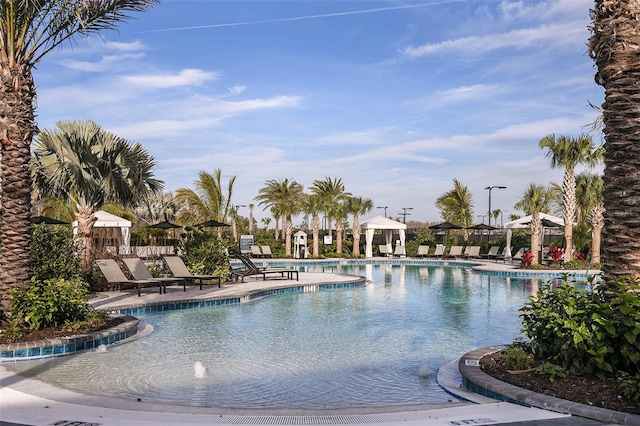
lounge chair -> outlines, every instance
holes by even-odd
[[[258,276],[262,275],[264,281],[267,279],[267,275],[280,275],[281,278],[292,280],[294,275],[295,275],[297,282],[299,279],[299,273],[297,269],[285,268],[270,268],[258,267],[247,257],[238,253],[230,253],[229,257],[233,259],[239,259],[245,267],[232,269],[231,273],[233,278],[238,279],[239,277],[241,282],[244,282],[244,278],[248,276]]]
[[[454,259],[462,256],[463,252],[463,247],[461,246],[451,246],[449,252],[445,257],[448,258],[452,258]]]
[[[405,246],[399,245],[395,247],[395,249],[393,255],[394,259],[396,256],[397,258],[406,257],[406,253]]]
[[[166,293],[166,283],[160,280],[153,279],[133,280],[128,279],[117,263],[114,259],[100,259],[94,261],[109,284],[118,284],[124,287],[129,285],[137,289],[139,298],[141,295],[141,288],[144,286],[158,286],[160,294]]]
[[[252,245],[251,248],[251,253],[252,257],[258,258],[263,257],[263,254],[259,246]]]
[[[379,245],[379,255],[381,256],[388,257],[392,255],[391,251],[390,253],[387,245],[381,245],[383,244]]]
[[[437,244],[435,248],[435,250],[433,256],[439,258],[444,257],[444,253],[445,249],[444,245],[440,244]]]
[[[480,246],[475,246],[470,245],[466,246],[464,251],[463,256],[466,259],[472,259],[479,258],[480,256]]]
[[[420,245],[418,248],[416,255],[416,257],[427,257],[429,254],[429,249],[430,247],[426,245]]]
[[[486,254],[481,254],[480,256],[489,260],[492,259],[496,258],[499,254],[500,247],[498,246],[492,246]]]
[[[187,280],[183,278],[170,277],[166,277],[158,278],[152,276],[147,267],[144,263],[138,256],[134,258],[124,258],[122,259],[132,275],[136,280],[153,280],[160,281],[165,283],[165,292],[166,290],[166,285],[175,283],[179,284],[183,284],[184,291],[186,291],[186,286]]]
[[[183,278],[192,283],[199,283],[200,287],[202,291],[204,281],[217,281],[218,287],[221,288],[221,279],[219,276],[209,275],[194,275],[189,271],[181,258],[177,256],[165,256],[163,258],[165,263],[175,278]]]
[[[524,246],[523,248],[521,248],[513,255],[511,259],[511,263],[513,263],[516,261],[521,261],[525,250]]]
[[[271,249],[269,245],[262,245],[261,248],[262,256],[266,258],[272,258],[272,253]]]

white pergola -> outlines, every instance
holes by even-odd
[[[512,229],[526,229],[530,228],[530,224],[532,220],[532,214],[518,219],[508,222],[504,224],[504,228],[507,229],[506,249],[506,257],[511,259],[511,245]],[[544,213],[539,213],[540,220],[545,220],[550,222],[560,227],[564,227],[564,222],[562,218],[561,218]],[[541,242],[543,241],[541,238]]]
[[[376,216],[361,222],[361,229],[365,231],[366,242],[365,257],[369,258],[373,257],[373,251],[372,246],[375,230],[383,230],[385,235],[385,239],[389,252],[393,252],[392,245],[393,232],[398,231],[400,239],[400,243],[403,247],[405,244],[405,236],[406,224],[381,216]]]
[[[96,228],[120,228],[123,244],[120,248],[120,253],[126,254],[130,254],[130,229],[132,225],[131,221],[121,217],[112,214],[102,210],[100,210],[93,213],[95,220],[93,227]],[[73,225],[74,234],[77,234],[78,228],[78,222],[74,220]]]

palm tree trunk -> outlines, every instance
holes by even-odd
[[[342,241],[343,231],[342,222],[337,220],[336,223],[336,253],[340,255],[341,257],[342,253]]]
[[[359,257],[360,255],[360,237],[361,231],[359,217],[357,214],[354,214],[353,220],[353,224],[352,228],[353,232],[353,238],[354,242],[353,247],[353,253],[354,257]]]
[[[604,217],[603,219],[604,207],[600,204],[593,207],[589,215],[588,220],[591,226],[592,241],[591,248],[591,259],[590,263],[592,264],[601,263],[600,247],[601,249],[601,232],[604,225]]]
[[[291,239],[293,227],[292,223],[291,218],[287,217],[285,221],[285,254],[287,257],[291,257],[292,237]]]
[[[576,195],[575,174],[573,169],[567,168],[565,170],[562,192],[563,190],[563,214],[564,226],[565,246],[564,261],[569,262],[573,259],[573,223],[575,219],[576,203]]]
[[[0,150],[1,154],[0,179],[1,212],[2,218],[0,234],[0,312],[9,310],[9,289],[29,282],[31,277],[30,246],[31,224],[29,220],[31,207],[31,177],[29,167],[31,156],[30,146],[35,130],[33,103],[35,96],[35,90],[31,73],[29,67],[9,68],[3,62],[1,71],[2,87],[0,98]]]
[[[78,206],[78,212],[75,213],[75,217],[78,223],[78,235],[81,240],[80,251],[81,267],[84,273],[89,273],[92,267],[93,247],[93,235],[94,215],[90,206]]]
[[[314,258],[319,258],[319,237],[320,223],[320,219],[318,215],[314,214],[311,221],[313,237],[313,243],[312,252]]]
[[[592,35],[589,41],[590,53],[597,67],[596,82],[605,88],[605,101],[603,105],[604,132],[605,136],[604,203],[606,207],[602,244],[603,270],[606,281],[622,276],[640,277],[640,216],[638,212],[638,201],[640,197],[640,106],[640,58],[637,53],[640,49],[640,33],[636,24],[640,19],[640,9],[636,1],[606,0],[596,0],[592,13],[593,20]]]
[[[542,230],[542,226],[540,218],[538,213],[535,213],[532,217],[530,228],[531,232],[531,252],[533,256],[532,260],[532,264],[539,264],[539,255],[540,235]]]

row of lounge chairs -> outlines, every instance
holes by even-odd
[[[192,284],[199,285],[201,291],[205,282],[212,282],[221,288],[221,277],[213,275],[205,275],[191,274],[181,258],[177,256],[163,256],[164,262],[173,276],[159,278],[153,277],[143,260],[137,257],[126,258],[122,259],[133,279],[128,278],[115,259],[102,259],[94,261],[110,286],[118,288],[137,288],[138,296],[141,296],[141,289],[147,287],[159,287],[159,294],[166,293],[167,284],[178,284],[183,286],[183,291],[186,291],[186,286]],[[284,268],[274,268],[258,267],[247,257],[238,253],[229,254],[229,258],[240,260],[243,266],[234,268],[232,266],[231,275],[232,279],[244,281],[245,277],[254,276],[262,276],[264,280],[273,275],[292,280],[295,275],[296,282],[300,279],[298,269]]]
[[[506,252],[506,247],[500,252],[500,246],[492,246],[486,254],[480,254],[480,246],[469,245],[463,248],[463,246],[455,245],[450,247],[449,252],[445,252],[445,248],[442,244],[436,246],[433,253],[430,253],[430,247],[426,245],[420,245],[416,254],[416,257],[424,257],[447,258],[456,259],[460,258],[469,259],[474,259],[501,260],[506,261],[508,258]],[[511,258],[511,262],[521,260],[524,248],[520,248]]]
[[[251,248],[251,256],[255,258],[272,258],[272,254],[270,246],[266,245],[260,246],[252,245]]]

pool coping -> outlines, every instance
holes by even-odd
[[[462,385],[464,389],[491,398],[529,407],[534,407],[610,423],[629,425],[640,425],[640,415],[631,414],[598,407],[591,406],[538,393],[503,382],[483,372],[480,366],[480,359],[484,356],[503,350],[506,346],[493,346],[474,350],[463,355],[458,362],[458,369],[462,377]]]

